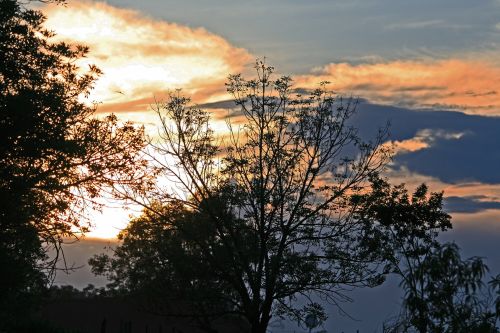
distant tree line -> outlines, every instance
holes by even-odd
[[[176,91],[155,107],[161,127],[158,141],[146,137],[143,128],[121,122],[114,116],[96,117],[96,107],[80,100],[88,95],[101,71],[92,65],[85,72],[74,64],[89,52],[86,46],[50,42],[54,34],[42,27],[45,18],[40,11],[25,8],[17,0],[0,0],[0,265],[5,268],[0,279],[0,332],[26,332],[26,318],[43,297],[101,297],[118,295],[132,297],[146,309],[167,316],[189,318],[206,332],[216,332],[214,322],[228,318],[241,320],[251,333],[265,333],[271,320],[288,318],[305,327],[304,318],[313,314],[320,322],[326,320],[325,302],[342,307],[351,289],[381,285],[389,273],[399,275],[405,295],[402,312],[387,324],[387,332],[497,332],[500,309],[500,276],[485,282],[487,267],[480,258],[462,259],[456,244],[441,244],[436,236],[451,227],[450,217],[442,208],[443,193],[430,193],[424,184],[410,194],[403,185],[393,186],[380,175],[391,158],[386,127],[370,140],[364,140],[350,121],[358,102],[334,95],[322,82],[317,89],[306,91],[296,89],[290,76],[275,77],[274,69],[258,59],[254,80],[231,74],[226,85],[235,103],[227,118],[227,133],[214,133],[209,113],[191,104],[189,98]],[[91,225],[84,212],[88,207],[99,208],[98,199],[105,192],[144,206],[143,214],[133,219],[118,236],[120,242],[111,255],[99,254],[89,260],[94,273],[106,276],[110,282],[107,289],[59,287],[49,288],[57,269],[72,269],[65,265],[63,245],[67,238],[78,239]]]

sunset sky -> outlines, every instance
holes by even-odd
[[[250,73],[254,59],[264,57],[282,74],[293,75],[297,87],[314,88],[321,81],[330,81],[333,90],[345,96],[359,97],[361,102],[354,122],[368,138],[377,127],[391,121],[391,138],[396,148],[396,155],[386,175],[395,183],[404,182],[411,186],[425,181],[433,191],[445,191],[447,210],[452,214],[455,230],[444,238],[458,241],[465,254],[488,257],[493,273],[500,273],[500,91],[500,0],[428,0],[412,1],[390,0],[245,0],[163,0],[84,2],[69,0],[67,6],[44,5],[42,9],[48,17],[46,25],[57,33],[57,38],[85,44],[91,47],[89,57],[81,64],[94,63],[104,71],[89,99],[100,103],[98,113],[114,113],[154,129],[156,118],[150,107],[154,100],[164,98],[168,91],[181,87],[197,103],[213,110],[216,120],[228,111],[222,108],[227,100],[224,84],[228,74]],[[111,238],[127,223],[129,212],[116,205],[95,218],[95,227],[89,237]]]

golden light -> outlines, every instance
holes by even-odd
[[[101,102],[100,112],[117,112],[146,111],[154,96],[170,90],[181,88],[190,94],[196,94],[199,102],[203,102],[213,95],[215,86],[219,93],[224,93],[224,82],[228,74],[240,72],[251,58],[245,50],[235,47],[221,37],[210,33],[201,28],[195,29],[147,17],[138,12],[114,7],[103,3],[89,2],[72,2],[70,6],[49,5],[43,9],[47,16],[46,26],[57,33],[56,39],[83,44],[90,47],[89,57],[79,64],[84,67],[91,63],[96,64],[104,73],[97,83],[89,98],[92,101]]]
[[[430,61],[404,60],[353,65],[346,63],[333,63],[321,68],[310,74],[297,77],[296,80],[300,86],[311,88],[316,87],[318,81],[330,81],[333,89],[348,95],[352,94],[367,99],[373,103],[395,105],[400,105],[412,108],[426,108],[446,110],[458,110],[465,113],[492,116],[500,116],[500,67],[494,59],[471,60],[457,58],[453,59]]]
[[[103,113],[116,112],[123,118],[147,125],[154,130],[158,119],[149,106],[157,99],[163,100],[167,92],[180,88],[197,103],[214,102],[228,98],[224,84],[228,74],[240,73],[255,59],[245,50],[234,46],[224,39],[201,28],[192,28],[148,17],[136,11],[114,7],[104,3],[71,1],[69,7],[48,5],[43,8],[48,18],[46,26],[57,33],[57,39],[84,44],[90,47],[88,58],[78,63],[83,67],[94,63],[105,72],[98,81],[89,99],[101,103],[97,111]],[[332,81],[331,88],[344,94],[363,97],[374,103],[407,106],[417,108],[454,109],[473,114],[500,115],[500,68],[497,61],[454,59],[429,61],[407,60],[357,64],[333,63],[308,74],[295,77],[296,86],[315,89],[320,81]],[[130,212],[115,208],[92,216],[96,226],[89,236],[105,238],[113,237],[128,221]],[[432,143],[426,141],[425,134],[414,138],[394,143],[397,152],[404,153],[428,148]],[[461,188],[419,175],[411,175],[405,170],[403,181],[408,181],[409,177],[416,183],[427,181],[434,189],[444,189],[451,194],[461,194]],[[227,128],[223,118],[215,115],[214,130],[222,134]],[[391,175],[396,182],[399,175]],[[224,114],[224,110],[218,110],[219,115]],[[498,188],[488,190],[498,193]],[[475,184],[471,187],[485,185]]]
[[[46,27],[56,32],[55,39],[89,46],[90,50],[87,58],[81,60],[78,64],[83,70],[90,64],[95,64],[103,71],[88,99],[99,103],[98,112],[104,113],[117,112],[121,118],[144,124],[155,134],[158,118],[149,106],[157,99],[162,100],[172,90],[182,88],[186,95],[193,95],[197,103],[211,101],[225,94],[224,83],[228,74],[241,72],[252,58],[245,50],[235,47],[224,39],[201,28],[195,29],[151,18],[136,11],[114,7],[104,3],[72,1],[69,6],[46,5],[43,10],[47,17]],[[87,212],[94,226],[87,237],[96,238],[114,238],[120,230],[126,226],[130,219],[130,214],[136,215],[140,213],[140,207],[127,204],[128,210],[116,205],[111,208],[105,207],[102,213],[94,211]]]
[[[89,211],[87,214],[92,222],[91,231],[84,236],[88,238],[109,239],[114,239],[121,230],[127,226],[131,216],[137,216],[140,212],[133,212],[129,210],[125,210],[121,207],[106,207],[102,212],[94,211]]]

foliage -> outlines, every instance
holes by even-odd
[[[396,274],[401,280],[401,285],[404,291],[404,307],[401,315],[389,325],[389,332],[496,332],[495,326],[498,315],[494,307],[500,300],[492,301],[490,291],[485,290],[482,282],[487,268],[480,258],[461,259],[458,247],[454,244],[441,244],[437,238],[440,231],[444,231],[452,227],[449,215],[442,211],[442,193],[429,193],[425,185],[420,185],[410,197],[404,185],[392,187],[383,179],[372,179],[372,191],[352,198],[358,209],[360,219],[366,221],[369,239],[365,240],[374,248],[381,248],[387,261],[385,272]],[[498,287],[492,283],[493,290]]]
[[[142,216],[132,220],[127,227],[117,236],[123,243],[115,249],[112,257],[104,254],[94,256],[89,262],[95,274],[105,275],[111,282],[108,286],[109,290],[121,295],[130,296],[146,310],[165,315],[190,319],[198,326],[208,331],[212,331],[212,322],[233,312],[235,308],[231,301],[233,297],[231,286],[224,281],[224,270],[213,270],[208,263],[207,256],[214,256],[219,260],[221,268],[230,263],[230,259],[217,235],[214,225],[204,211],[191,211],[180,205],[171,203],[165,206],[154,204],[155,211],[161,211],[162,215],[154,214],[146,209]],[[239,229],[243,222],[232,216],[226,216],[225,220],[231,228]],[[238,236],[242,244],[249,243],[243,229]],[[210,246],[210,254],[204,251]]]
[[[371,191],[360,195],[354,195],[351,199],[357,211],[357,218],[365,222],[367,241],[374,249],[379,248],[384,254],[387,265],[385,270],[404,277],[403,266],[412,269],[434,248],[440,245],[437,237],[439,232],[447,230],[452,227],[450,216],[442,210],[443,193],[429,193],[426,184],[421,184],[411,196],[404,185],[392,186],[384,179],[373,177],[371,181]]]
[[[103,297],[114,296],[109,294],[105,287],[96,288],[93,284],[89,284],[81,290],[80,290],[70,285],[63,285],[59,286],[55,285],[51,286],[47,291],[45,296],[46,300],[58,301],[61,300],[83,299],[94,298],[99,298]]]
[[[356,107],[356,102],[335,97],[322,85],[305,96],[294,94],[291,77],[273,78],[273,68],[257,61],[257,79],[247,81],[240,75],[230,75],[227,87],[240,111],[232,115],[243,119],[229,120],[227,137],[218,136],[211,130],[209,113],[189,105],[189,98],[173,93],[168,101],[156,106],[162,122],[161,140],[155,147],[155,155],[161,175],[177,188],[160,187],[148,194],[149,201],[143,201],[151,220],[161,220],[167,225],[173,223],[161,208],[147,203],[152,201],[162,203],[161,207],[180,206],[204,216],[199,222],[201,230],[209,228],[209,238],[197,244],[201,258],[192,257],[190,265],[207,270],[217,277],[217,283],[227,290],[228,303],[235,305],[231,310],[247,320],[253,332],[265,332],[272,316],[287,317],[300,321],[311,311],[326,316],[318,301],[320,297],[333,303],[347,299],[342,290],[358,286],[372,286],[381,283],[381,276],[377,271],[378,253],[368,250],[363,238],[364,226],[353,218],[349,197],[361,190],[369,177],[376,174],[388,160],[388,153],[380,144],[386,135],[383,130],[373,142],[363,142],[348,122]],[[112,266],[107,268],[117,276],[130,276],[137,266],[129,265],[123,271]],[[149,233],[136,233],[146,238]],[[150,281],[147,273],[144,280]]]
[[[65,237],[76,237],[87,230],[88,223],[82,214],[86,206],[96,204],[95,199],[104,191],[120,186],[141,184],[146,178],[145,165],[140,152],[146,144],[142,129],[136,128],[129,123],[121,124],[115,116],[95,117],[95,106],[82,102],[88,95],[101,71],[93,65],[85,71],[77,67],[76,62],[88,53],[87,47],[59,42],[51,42],[54,33],[45,29],[43,25],[45,18],[40,11],[27,9],[14,0],[0,0],[0,257],[0,262],[5,269],[0,280],[0,305],[1,321],[5,323],[7,317],[28,312],[27,306],[34,300],[21,301],[25,295],[36,295],[51,278],[61,253],[60,249]],[[51,258],[47,256],[49,248],[55,249],[56,256]],[[17,303],[23,311],[15,307]]]
[[[490,282],[490,289],[483,284],[484,276],[488,269],[482,259],[477,257],[461,260],[458,245],[451,243],[436,247],[411,271],[409,267],[405,268],[402,284],[405,294],[405,299],[403,316],[399,320],[399,325],[409,329],[413,328],[419,332],[454,332],[458,333],[475,332],[493,333],[500,331],[496,325],[500,315],[499,307],[500,301],[499,294],[500,290],[497,285],[498,277]],[[497,294],[495,299],[492,292]]]

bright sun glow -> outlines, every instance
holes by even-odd
[[[90,54],[78,64],[84,69],[90,64],[96,64],[104,73],[96,83],[89,99],[99,103],[98,111],[104,114],[113,112],[126,119],[143,124],[156,133],[157,118],[150,106],[157,100],[164,100],[167,92],[180,88],[197,103],[214,102],[228,98],[224,84],[228,75],[243,72],[254,58],[245,50],[234,46],[221,37],[208,32],[202,28],[192,28],[151,18],[136,11],[118,8],[102,3],[72,1],[69,7],[50,5],[45,6],[44,11],[48,18],[46,26],[57,33],[57,39],[84,44],[90,47]],[[316,88],[319,81],[332,81],[331,88],[346,95],[360,96],[378,104],[403,105],[418,108],[457,109],[466,113],[488,115],[500,115],[500,71],[499,67],[485,61],[450,58],[432,61],[408,60],[385,61],[358,64],[332,63],[307,74],[295,76],[295,85],[307,88]],[[103,214],[93,214],[94,228],[90,236],[107,238],[115,236],[128,222],[130,212],[118,208],[111,210],[105,209]],[[410,152],[430,148],[426,134],[395,143],[397,152]],[[226,125],[222,117],[212,125],[218,134],[226,130]],[[437,184],[438,188],[447,188],[448,184]],[[225,115],[224,110],[218,110],[220,114]]]
[[[214,93],[214,89],[224,90],[223,83],[229,73],[239,72],[251,57],[245,50],[234,47],[225,40],[200,28],[194,29],[142,16],[138,12],[117,8],[101,3],[81,2],[72,2],[70,7],[52,5],[45,8],[48,19],[45,26],[57,32],[57,39],[84,44],[90,47],[89,57],[80,63],[83,68],[92,63],[102,69],[105,74],[98,80],[89,100],[103,103],[100,110],[117,112],[126,111],[146,111],[154,96],[170,90],[181,88],[191,94],[197,93],[200,102]],[[149,102],[130,104],[136,100],[146,100]]]
[[[137,215],[138,213],[134,213],[128,210],[124,210],[123,208],[115,207],[113,208],[105,208],[102,212],[98,212],[94,211],[88,213],[92,222],[91,231],[85,235],[87,236],[85,237],[94,238],[111,239],[115,238],[120,231],[125,228],[130,220],[130,215]]]
[[[114,112],[129,120],[144,124],[154,133],[157,117],[151,110],[150,106],[156,99],[163,100],[168,92],[181,87],[187,95],[194,95],[195,101],[201,103],[224,93],[224,82],[228,74],[240,72],[251,58],[245,50],[234,47],[222,38],[210,33],[203,29],[194,29],[146,17],[137,12],[113,7],[103,3],[83,2],[73,2],[68,7],[52,5],[45,7],[44,11],[47,16],[46,27],[57,33],[56,39],[87,45],[91,48],[88,57],[79,62],[79,66],[84,69],[90,64],[96,64],[103,72],[88,100],[100,103],[98,111],[103,113]],[[128,211],[121,207],[104,208],[102,212],[88,212],[93,225],[88,237],[103,238],[113,238],[126,226],[130,219],[130,214],[137,215],[141,210],[137,207],[128,207]]]

